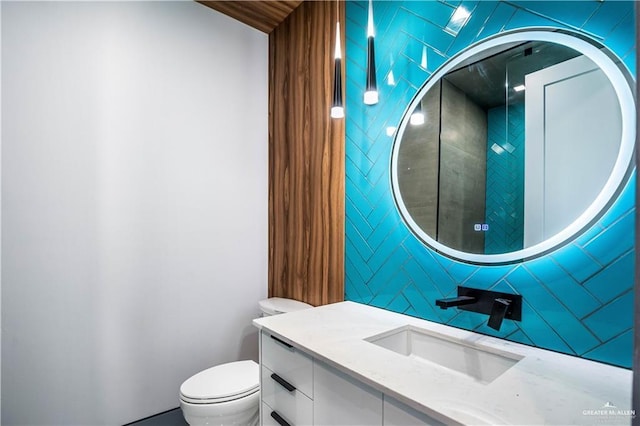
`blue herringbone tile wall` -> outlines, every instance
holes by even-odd
[[[348,1],[346,15],[346,227],[345,290],[347,299],[523,343],[625,367],[631,367],[632,347],[634,248],[635,173],[613,205],[599,221],[569,244],[543,257],[513,265],[479,266],[457,262],[432,251],[415,238],[403,222],[394,204],[390,183],[389,168],[393,137],[387,135],[387,128],[398,126],[407,105],[428,77],[449,58],[472,43],[507,30],[533,26],[568,28],[598,39],[618,55],[635,77],[635,33],[633,1],[470,1],[464,0],[410,1],[375,1],[376,59],[380,102],[374,106],[365,106],[362,101],[365,79],[367,2]],[[456,310],[441,310],[435,307],[435,299],[455,295],[457,285],[520,293],[524,297],[523,322],[506,321],[499,333],[486,326],[487,316]],[[455,8],[462,4],[471,12],[471,18],[456,36],[444,30]],[[427,52],[427,68],[419,66],[424,45]],[[389,85],[391,73],[395,84]]]
[[[488,142],[487,149],[486,201],[485,210],[486,222],[489,226],[489,230],[485,233],[485,254],[497,254],[519,250],[523,249],[524,233],[524,146],[524,102],[515,105],[496,107],[487,111]],[[506,121],[505,114],[509,114]]]

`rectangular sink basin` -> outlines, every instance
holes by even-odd
[[[366,338],[365,340],[383,348],[422,362],[436,364],[442,367],[459,372],[483,383],[490,383],[505,372],[524,357],[517,354],[473,345],[455,340],[455,339],[411,326],[404,327]]]

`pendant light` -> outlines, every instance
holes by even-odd
[[[390,68],[389,72],[387,76],[387,85],[390,86],[395,86],[396,83],[395,78],[393,72],[393,58],[391,54],[389,56],[389,68]]]
[[[379,98],[378,94],[376,78],[375,61],[374,36],[373,17],[373,11],[372,0],[369,0],[368,19],[367,42],[368,40],[367,59],[366,82],[366,89],[364,95],[364,103],[368,105],[373,105],[377,103]]]
[[[425,45],[423,45],[422,49],[422,53],[420,65],[421,68],[426,71],[427,69],[427,49]]]
[[[422,101],[420,101],[415,108],[411,116],[410,117],[410,124],[413,125],[421,125],[425,123],[425,117],[424,113],[422,109]]]
[[[339,21],[339,4],[336,0],[336,32],[334,60],[334,69],[333,92],[333,100],[331,110],[331,118],[344,118],[344,112],[342,91],[341,54],[340,26]]]

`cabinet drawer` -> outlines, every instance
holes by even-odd
[[[313,362],[311,357],[299,351],[265,332],[262,332],[261,336],[262,342],[262,366],[267,368],[289,383],[310,398],[313,398],[313,367]]]
[[[313,403],[311,399],[297,389],[289,390],[286,387],[288,382],[280,383],[281,379],[270,370],[263,366],[261,379],[262,386],[261,393],[262,401],[278,413],[291,424],[300,425],[310,425],[313,420]],[[268,411],[265,416],[271,414]]]
[[[262,405],[262,409],[261,426],[284,426],[288,425],[292,426],[296,426],[293,420],[285,417],[279,412],[273,409],[267,404],[263,402]],[[271,413],[275,413],[275,416]],[[301,426],[302,423],[298,424]]]

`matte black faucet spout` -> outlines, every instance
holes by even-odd
[[[502,298],[496,298],[493,303],[491,311],[489,320],[487,324],[490,327],[498,331],[499,331],[503,320],[510,306],[512,301],[508,299]]]
[[[477,299],[471,296],[459,296],[454,298],[440,299],[436,300],[435,304],[442,309],[446,309],[450,307],[460,306],[465,305],[476,303]]]
[[[509,319],[515,321],[522,321],[522,296],[517,294],[499,292],[468,287],[458,286],[458,297],[435,300],[435,304],[442,309],[446,309],[452,307],[458,307],[459,310],[467,311],[490,315],[488,326],[496,330],[499,330],[504,319]]]

